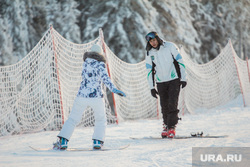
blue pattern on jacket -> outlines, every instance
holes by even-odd
[[[90,58],[88,58],[84,61],[83,65],[82,74],[82,81],[77,95],[78,97],[91,98],[102,98],[103,96],[102,88],[101,86],[103,82],[107,88],[111,91],[115,88],[114,84],[112,83],[110,78],[109,78],[107,70],[104,62],[98,61],[94,59]]]

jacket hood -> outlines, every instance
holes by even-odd
[[[87,58],[91,58],[97,60],[97,61],[106,63],[106,60],[104,56],[95,52],[85,52],[83,56],[83,60],[84,62]]]

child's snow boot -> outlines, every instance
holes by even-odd
[[[56,150],[66,150],[68,146],[68,140],[62,137],[59,137],[57,142],[53,144],[53,149]]]
[[[93,149],[101,149],[103,145],[104,142],[99,140],[93,139]]]

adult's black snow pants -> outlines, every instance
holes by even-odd
[[[177,124],[179,119],[178,117],[178,113],[179,111],[177,107],[178,107],[178,101],[180,90],[180,79],[176,79],[171,81],[161,83],[157,83],[157,87],[160,98],[160,103],[162,111],[163,117],[163,121],[165,125],[167,125],[168,128],[174,128],[176,124]]]

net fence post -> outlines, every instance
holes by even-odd
[[[64,123],[64,116],[63,105],[61,91],[60,79],[59,74],[59,70],[58,66],[57,57],[55,45],[55,43],[53,31],[54,30],[52,25],[50,25],[50,30],[52,42],[53,48],[52,46],[53,50],[55,59],[55,63],[56,67],[57,77],[59,90],[60,104],[61,108],[62,122],[62,126]]]
[[[110,77],[111,79],[112,77],[110,71],[108,58],[105,45],[104,37],[103,32],[101,28],[99,28],[99,32],[100,42],[102,46],[104,53],[104,55],[107,61],[106,65],[107,63],[107,67],[108,73]],[[117,125],[119,123],[118,119],[118,115],[117,113],[115,99],[113,91],[112,93],[111,91],[112,95],[113,103],[116,120]]]
[[[244,93],[241,80],[240,78],[239,71],[236,61],[235,56],[236,56],[233,50],[233,47],[230,38],[229,41],[233,55],[234,63],[236,67],[237,74],[239,82],[242,95],[242,96],[244,107],[246,107],[245,99],[244,94]]]
[[[247,69],[248,73],[249,82],[250,84],[250,73],[249,68],[248,57],[246,56]]]

